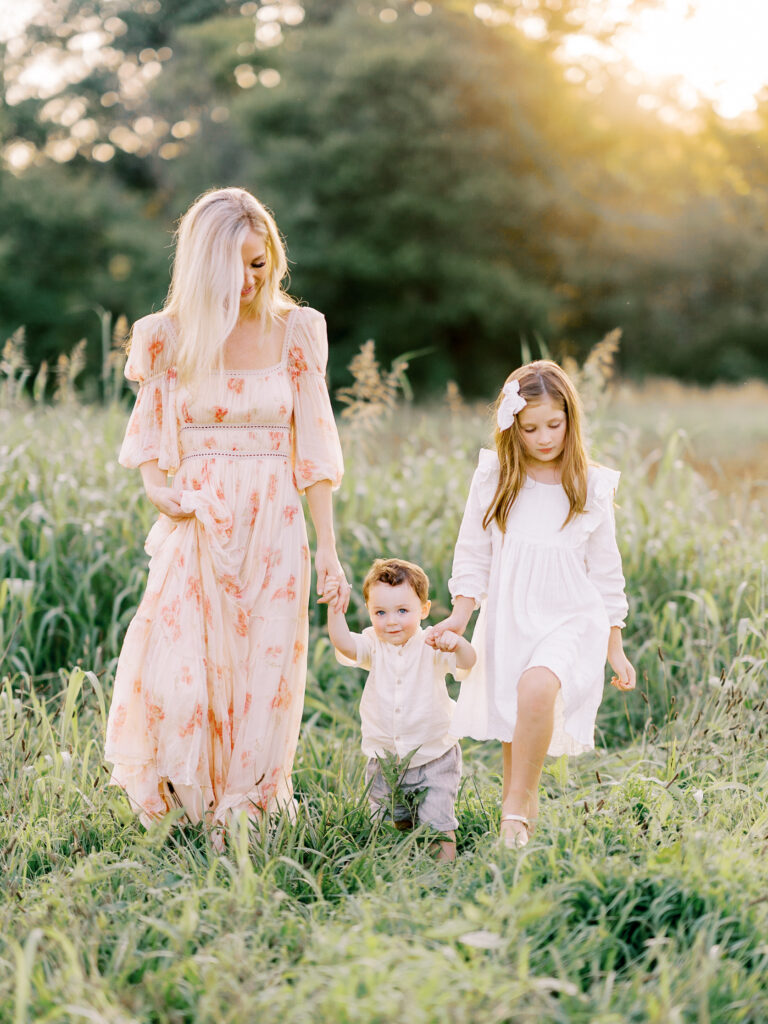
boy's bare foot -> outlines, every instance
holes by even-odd
[[[444,838],[435,839],[430,845],[431,852],[437,862],[451,862],[455,860],[456,856],[455,832],[443,833]]]

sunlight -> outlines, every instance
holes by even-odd
[[[756,108],[756,96],[768,81],[768,66],[765,59],[765,41],[768,37],[768,4],[761,0],[702,0],[667,0],[663,5],[628,16],[631,26],[615,34],[613,44],[651,83],[678,76],[690,91],[712,101],[721,117],[732,118]],[[611,0],[617,14],[626,14],[631,6],[630,0]]]

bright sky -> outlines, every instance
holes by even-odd
[[[719,113],[725,117],[733,117],[755,108],[755,94],[768,83],[768,61],[765,56],[768,43],[768,0],[666,0],[658,9],[645,11],[634,17],[631,29],[614,39],[614,45],[627,56],[633,65],[652,81],[673,75],[681,76],[689,87],[715,102]],[[612,0],[617,9],[629,7],[628,0]]]
[[[684,81],[681,99],[694,107],[697,96],[703,96],[715,102],[718,111],[725,117],[733,117],[755,108],[755,94],[768,84],[768,0],[662,0],[655,9],[630,14],[632,0],[608,0],[609,19],[627,15],[632,27],[613,35],[613,49],[626,57],[646,81],[649,93],[665,79],[675,75]],[[8,39],[21,30],[28,18],[45,4],[45,0],[0,0],[0,39]],[[512,12],[532,35],[536,34],[536,0],[520,0],[507,4],[502,0],[477,4],[474,12],[483,19],[497,12],[508,17]],[[569,44],[566,56],[574,58],[593,55],[599,59],[611,59],[610,55],[585,38],[574,37]],[[55,67],[41,67],[26,80],[46,92],[44,78],[57,75]],[[597,12],[605,6],[596,0],[584,0],[584,10]],[[47,87],[49,94],[54,84],[51,80]]]

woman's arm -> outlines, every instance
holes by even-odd
[[[193,514],[181,511],[179,500],[172,488],[167,487],[167,475],[165,471],[160,469],[157,459],[142,463],[139,467],[146,495],[152,504],[162,513],[172,519],[181,519],[188,518]]]
[[[342,582],[337,591],[325,599],[335,611],[346,612],[349,602],[351,589],[347,583],[336,550],[336,542],[333,524],[332,501],[332,485],[330,480],[322,480],[306,487],[306,496],[317,539],[315,566],[317,578],[317,594],[322,597],[333,578],[337,578]]]

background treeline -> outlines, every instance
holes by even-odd
[[[87,374],[96,380],[101,368],[103,315],[137,317],[161,304],[167,287],[173,223],[194,197],[211,185],[242,184],[272,207],[290,248],[293,294],[327,313],[333,341],[332,369],[339,384],[353,353],[370,337],[385,362],[406,351],[430,349],[409,371],[417,386],[436,388],[455,377],[466,391],[486,394],[521,355],[521,342],[542,339],[554,354],[581,356],[608,328],[623,328],[622,369],[629,374],[660,373],[702,381],[768,375],[768,244],[765,237],[768,99],[746,125],[722,120],[705,107],[674,120],[641,106],[620,65],[585,65],[583,82],[569,81],[555,53],[565,34],[581,31],[577,2],[542,3],[536,14],[548,22],[544,39],[534,40],[487,12],[532,7],[531,3],[484,4],[485,22],[473,14],[473,3],[334,0],[239,5],[225,0],[59,1],[3,50],[7,92],[0,111],[0,134],[5,151],[26,142],[29,167],[0,166],[0,329],[5,337],[24,323],[30,362],[51,361],[82,337],[88,338]],[[89,74],[52,97],[23,96],[24,66],[48,47],[70,57],[95,53]]]

